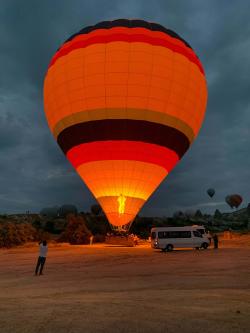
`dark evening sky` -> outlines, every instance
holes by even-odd
[[[224,201],[225,195],[239,192],[243,197],[245,206],[250,200],[250,146],[248,141],[250,124],[250,36],[249,1],[205,0],[157,0],[153,1],[139,0],[63,0],[24,0],[2,0],[0,14],[0,146],[1,151],[0,168],[0,213],[31,211],[36,212],[43,207],[72,203],[77,205],[80,210],[87,210],[95,200],[58,147],[49,130],[43,109],[43,80],[50,60],[57,48],[71,35],[85,26],[95,24],[100,21],[121,18],[138,18],[159,23],[175,31],[187,41],[197,53],[205,69],[207,79],[209,96],[205,120],[197,139],[180,162],[149,200],[142,211],[142,215],[169,215],[178,210],[191,210],[200,209],[205,212],[212,212],[217,208],[223,211],[229,210]],[[216,194],[211,200],[205,192],[210,186],[216,188]]]

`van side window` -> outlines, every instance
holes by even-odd
[[[193,231],[194,236],[197,237],[202,237],[202,234],[198,231]]]
[[[160,231],[159,233],[158,231],[158,237],[159,239],[168,238],[167,236],[166,238],[166,232],[164,232]]]
[[[192,234],[191,236],[191,231],[182,231],[179,233],[183,234],[181,236],[181,238],[191,238]]]
[[[160,231],[162,232],[158,232],[158,237],[159,239],[170,238],[191,238],[191,231]]]

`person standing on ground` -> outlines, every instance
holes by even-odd
[[[207,232],[207,237],[209,241],[210,245],[211,245],[212,236],[209,230]]]
[[[39,245],[39,255],[36,267],[35,274],[36,275],[38,275],[38,271],[39,271],[39,275],[43,275],[43,270],[46,259],[47,254],[48,250],[47,241],[43,240],[45,241],[40,242]],[[40,272],[39,270],[40,267]]]
[[[92,245],[93,243],[94,236],[92,234],[89,238],[90,242],[89,245]]]
[[[215,234],[213,235],[214,249],[218,249],[218,242],[219,242],[217,234]]]

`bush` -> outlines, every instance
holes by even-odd
[[[111,232],[111,229],[106,217],[107,216],[102,215],[98,216],[94,215],[87,215],[83,216],[85,221],[85,224],[92,234],[95,235],[97,234],[106,235],[107,232]]]
[[[97,216],[101,214],[102,212],[102,207],[100,205],[96,204],[94,205],[92,205],[91,208],[91,213]]]
[[[40,220],[35,220],[32,222],[32,226],[36,229],[37,229],[37,230],[42,228],[42,225]]]
[[[96,234],[95,236],[94,234],[93,242],[96,243],[100,243],[105,242],[105,235],[101,234]]]
[[[14,246],[21,245],[28,241],[32,241],[36,239],[37,233],[35,228],[31,225],[27,223],[23,223],[17,224],[10,222],[8,222],[0,225],[0,247],[4,247],[9,248]]]
[[[60,236],[58,240],[58,241],[63,242],[68,242],[71,244],[88,244],[90,239],[91,233],[86,226],[84,218],[80,215],[76,216],[72,214],[69,214],[67,218],[68,222],[68,223],[65,230]]]
[[[50,233],[55,233],[55,226],[53,221],[47,221],[45,225],[44,231],[46,231]]]
[[[49,232],[42,230],[44,229],[39,229],[36,234],[36,236],[34,240],[36,241],[47,240],[45,241],[50,241],[51,239],[51,234]]]

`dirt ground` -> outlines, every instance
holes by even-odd
[[[250,238],[243,240],[229,240],[224,242],[220,250],[181,250],[165,253],[151,249],[149,244],[131,248],[98,245],[88,246],[50,245],[44,276],[34,276],[34,268],[37,256],[37,247],[33,245],[7,250],[0,250],[0,333],[7,333],[111,333],[130,332],[199,333],[250,332]]]

